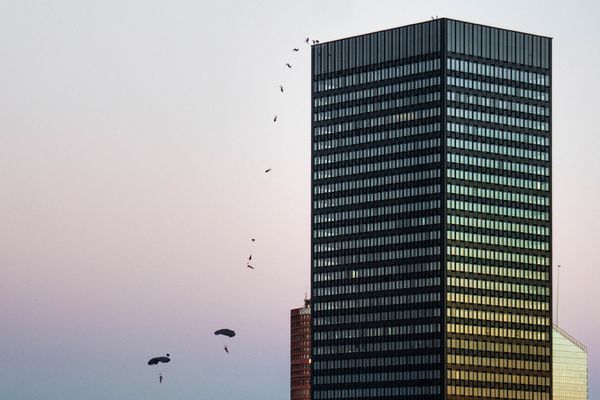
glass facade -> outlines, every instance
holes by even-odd
[[[588,380],[587,357],[587,351],[586,347],[558,327],[554,326],[552,334],[553,336],[553,356],[552,360],[553,366],[553,400],[588,400]]]
[[[441,20],[319,45],[313,48],[313,236],[312,240],[313,352],[313,396],[314,400],[350,398],[438,398],[442,392],[443,332],[442,315],[442,199],[443,177],[442,168],[443,76]]]
[[[551,98],[550,39],[542,37],[444,19],[316,45],[312,53],[312,221],[313,399],[379,398],[436,399],[489,398],[550,400],[551,378]]]
[[[447,21],[446,86],[446,253],[446,315],[447,399],[470,398],[550,399],[551,368],[551,140],[550,39],[542,37],[455,21]]]

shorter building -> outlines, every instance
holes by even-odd
[[[291,366],[291,400],[311,400],[311,350],[312,346],[311,335],[311,309],[310,300],[305,299],[304,307],[291,310],[291,352],[290,356]]]
[[[552,358],[553,381],[552,396],[554,400],[588,400],[588,382],[587,351],[586,347],[557,326],[553,326],[552,347],[553,351]]]

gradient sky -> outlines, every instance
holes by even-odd
[[[186,399],[286,399],[289,395],[289,308],[300,306],[309,283],[310,199],[310,88],[309,47],[302,42],[307,35],[324,41],[423,21],[437,15],[554,37],[554,180],[554,261],[561,265],[560,326],[589,346],[590,399],[600,396],[596,382],[600,373],[599,249],[600,237],[599,78],[600,4],[594,1],[280,1],[156,1],[152,0],[54,1],[0,0],[0,398],[25,400]],[[237,330],[238,336],[228,342],[232,354],[223,353],[224,341],[211,333],[222,326]],[[173,363],[159,369],[144,365],[149,357],[171,352]],[[254,238],[255,272],[244,268]],[[159,370],[165,375],[165,385],[156,384]]]

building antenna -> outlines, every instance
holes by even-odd
[[[304,307],[306,308],[310,306],[310,300],[308,298],[307,289],[305,285],[305,290],[304,303]]]
[[[559,265],[557,265],[557,293],[556,316],[556,325],[559,326],[559,298],[560,270],[561,266]]]

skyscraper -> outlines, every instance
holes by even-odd
[[[304,307],[292,309],[290,313],[291,332],[290,343],[290,396],[291,400],[311,400],[311,309],[310,300],[305,298]]]
[[[320,44],[312,47],[312,243],[313,399],[385,398],[428,399],[489,398],[551,400],[551,38],[446,19],[437,19],[427,22]]]
[[[588,382],[587,351],[586,347],[563,330],[554,325],[553,330],[553,341],[552,345],[553,353],[552,361],[553,367],[552,396],[553,400],[588,400]]]

